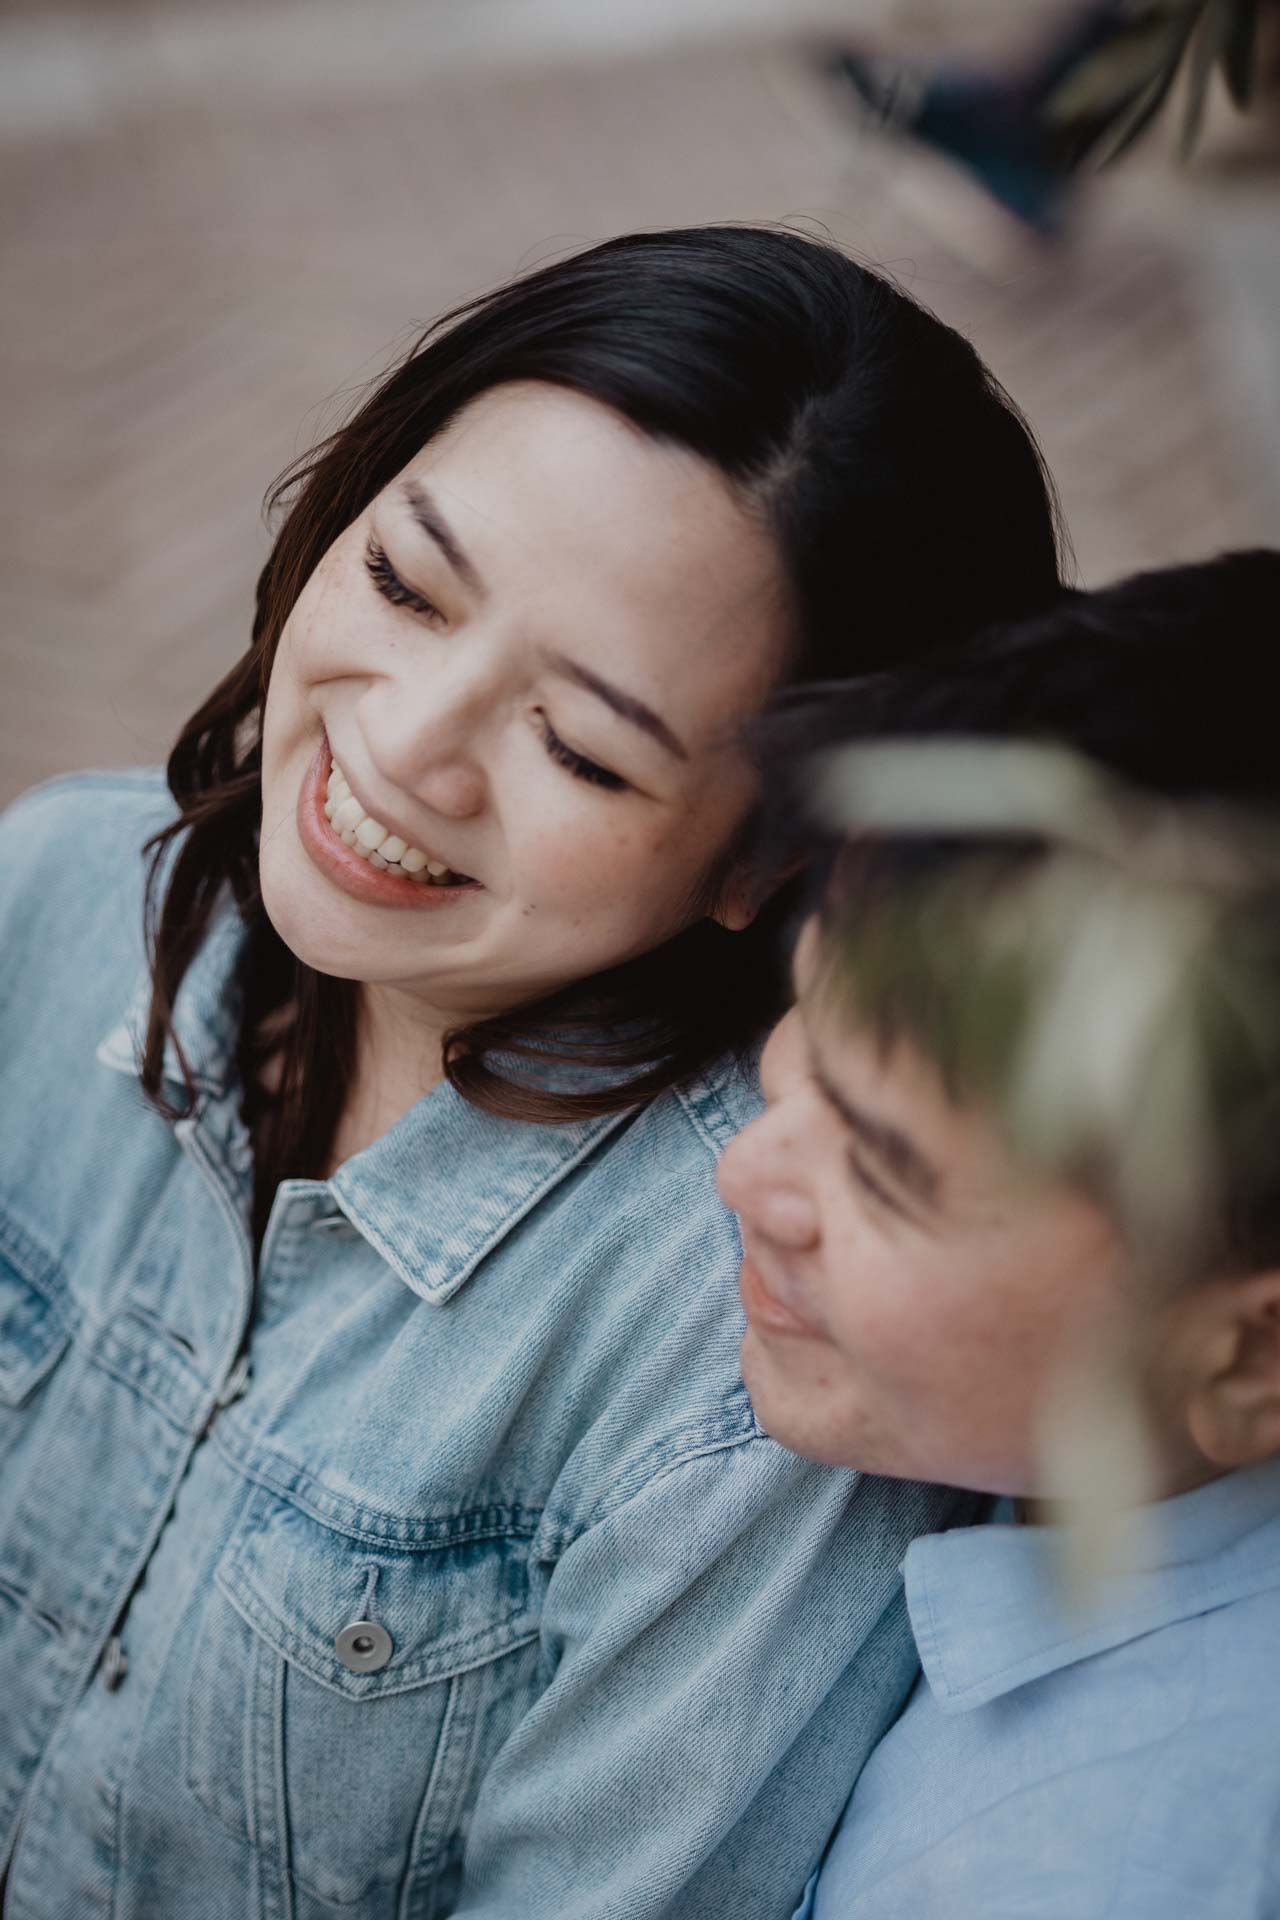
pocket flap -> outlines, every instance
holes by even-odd
[[[15,1408],[32,1393],[59,1359],[72,1334],[64,1287],[51,1270],[37,1272],[36,1262],[27,1262],[21,1269],[7,1251],[0,1250],[0,1403]]]
[[[445,1679],[490,1660],[536,1637],[539,1623],[528,1596],[528,1538],[501,1525],[501,1515],[468,1515],[443,1531],[440,1544],[402,1548],[352,1537],[318,1521],[288,1500],[258,1488],[218,1568],[217,1584],[241,1617],[286,1659],[324,1686],[356,1700],[385,1695]],[[373,1672],[352,1672],[339,1656],[338,1641],[345,1628],[370,1619],[391,1635],[391,1650],[384,1666]]]

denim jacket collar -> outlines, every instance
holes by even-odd
[[[554,1127],[500,1118],[468,1103],[446,1081],[425,1094],[386,1134],[343,1164],[323,1187],[349,1222],[416,1294],[437,1305],[450,1299],[512,1228],[605,1139],[635,1118],[635,1109]],[[241,1000],[236,974],[245,932],[230,894],[223,898],[177,995],[173,1024],[201,1092],[217,1099],[229,1093],[235,1083],[235,1045]],[[693,1123],[718,1150],[751,1113],[747,1082],[728,1070],[693,1082],[679,1095]],[[140,1072],[150,994],[150,977],[143,976],[121,1021],[101,1040],[97,1058],[105,1065],[130,1074]],[[164,1076],[179,1088],[184,1084],[172,1038],[166,1042]],[[587,1085],[592,1069],[574,1069],[573,1085]]]
[[[242,999],[236,972],[244,938],[243,922],[228,889],[214,908],[209,928],[184,977],[176,997],[172,1021],[199,1091],[217,1096],[226,1092],[233,1077],[236,1039]],[[97,1049],[97,1059],[104,1065],[129,1074],[141,1073],[152,987],[149,971],[144,970],[119,1023],[104,1036]],[[172,1034],[165,1038],[163,1076],[179,1091],[185,1083]]]
[[[1107,1580],[1094,1603],[1073,1611],[1062,1598],[1055,1534],[1047,1527],[990,1525],[916,1539],[905,1561],[906,1591],[913,1629],[930,1690],[942,1712],[957,1713],[985,1704],[1026,1684],[1163,1627],[1257,1592],[1280,1587],[1280,1459],[1241,1471],[1132,1515],[1130,1571]]]

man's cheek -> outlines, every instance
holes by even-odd
[[[927,1380],[935,1335],[926,1316],[877,1299],[874,1287],[851,1271],[846,1275],[846,1287],[833,1315],[832,1378],[847,1392],[909,1389],[911,1382],[922,1374]]]

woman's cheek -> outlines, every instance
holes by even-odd
[[[569,912],[596,913],[605,901],[612,907],[621,899],[630,898],[649,865],[635,835],[590,817],[593,809],[574,807],[561,809],[538,831],[513,844],[511,861],[522,893],[542,908]]]
[[[386,632],[391,623],[380,618],[381,609],[372,600],[360,557],[348,534],[325,554],[303,587],[286,623],[276,661],[301,684],[312,684],[339,676],[356,674],[372,665],[374,657],[394,645],[394,635]]]

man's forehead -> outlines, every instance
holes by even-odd
[[[846,961],[812,920],[806,924],[796,948],[794,971],[798,1011],[812,1075],[837,1122],[864,1142],[880,1136],[903,1165],[917,1165],[937,1198],[960,1187],[996,1188],[1021,1178],[994,1116],[975,1103],[955,1097],[947,1089],[941,1071],[906,1031],[877,1032],[872,1022],[859,1014],[856,985]]]

